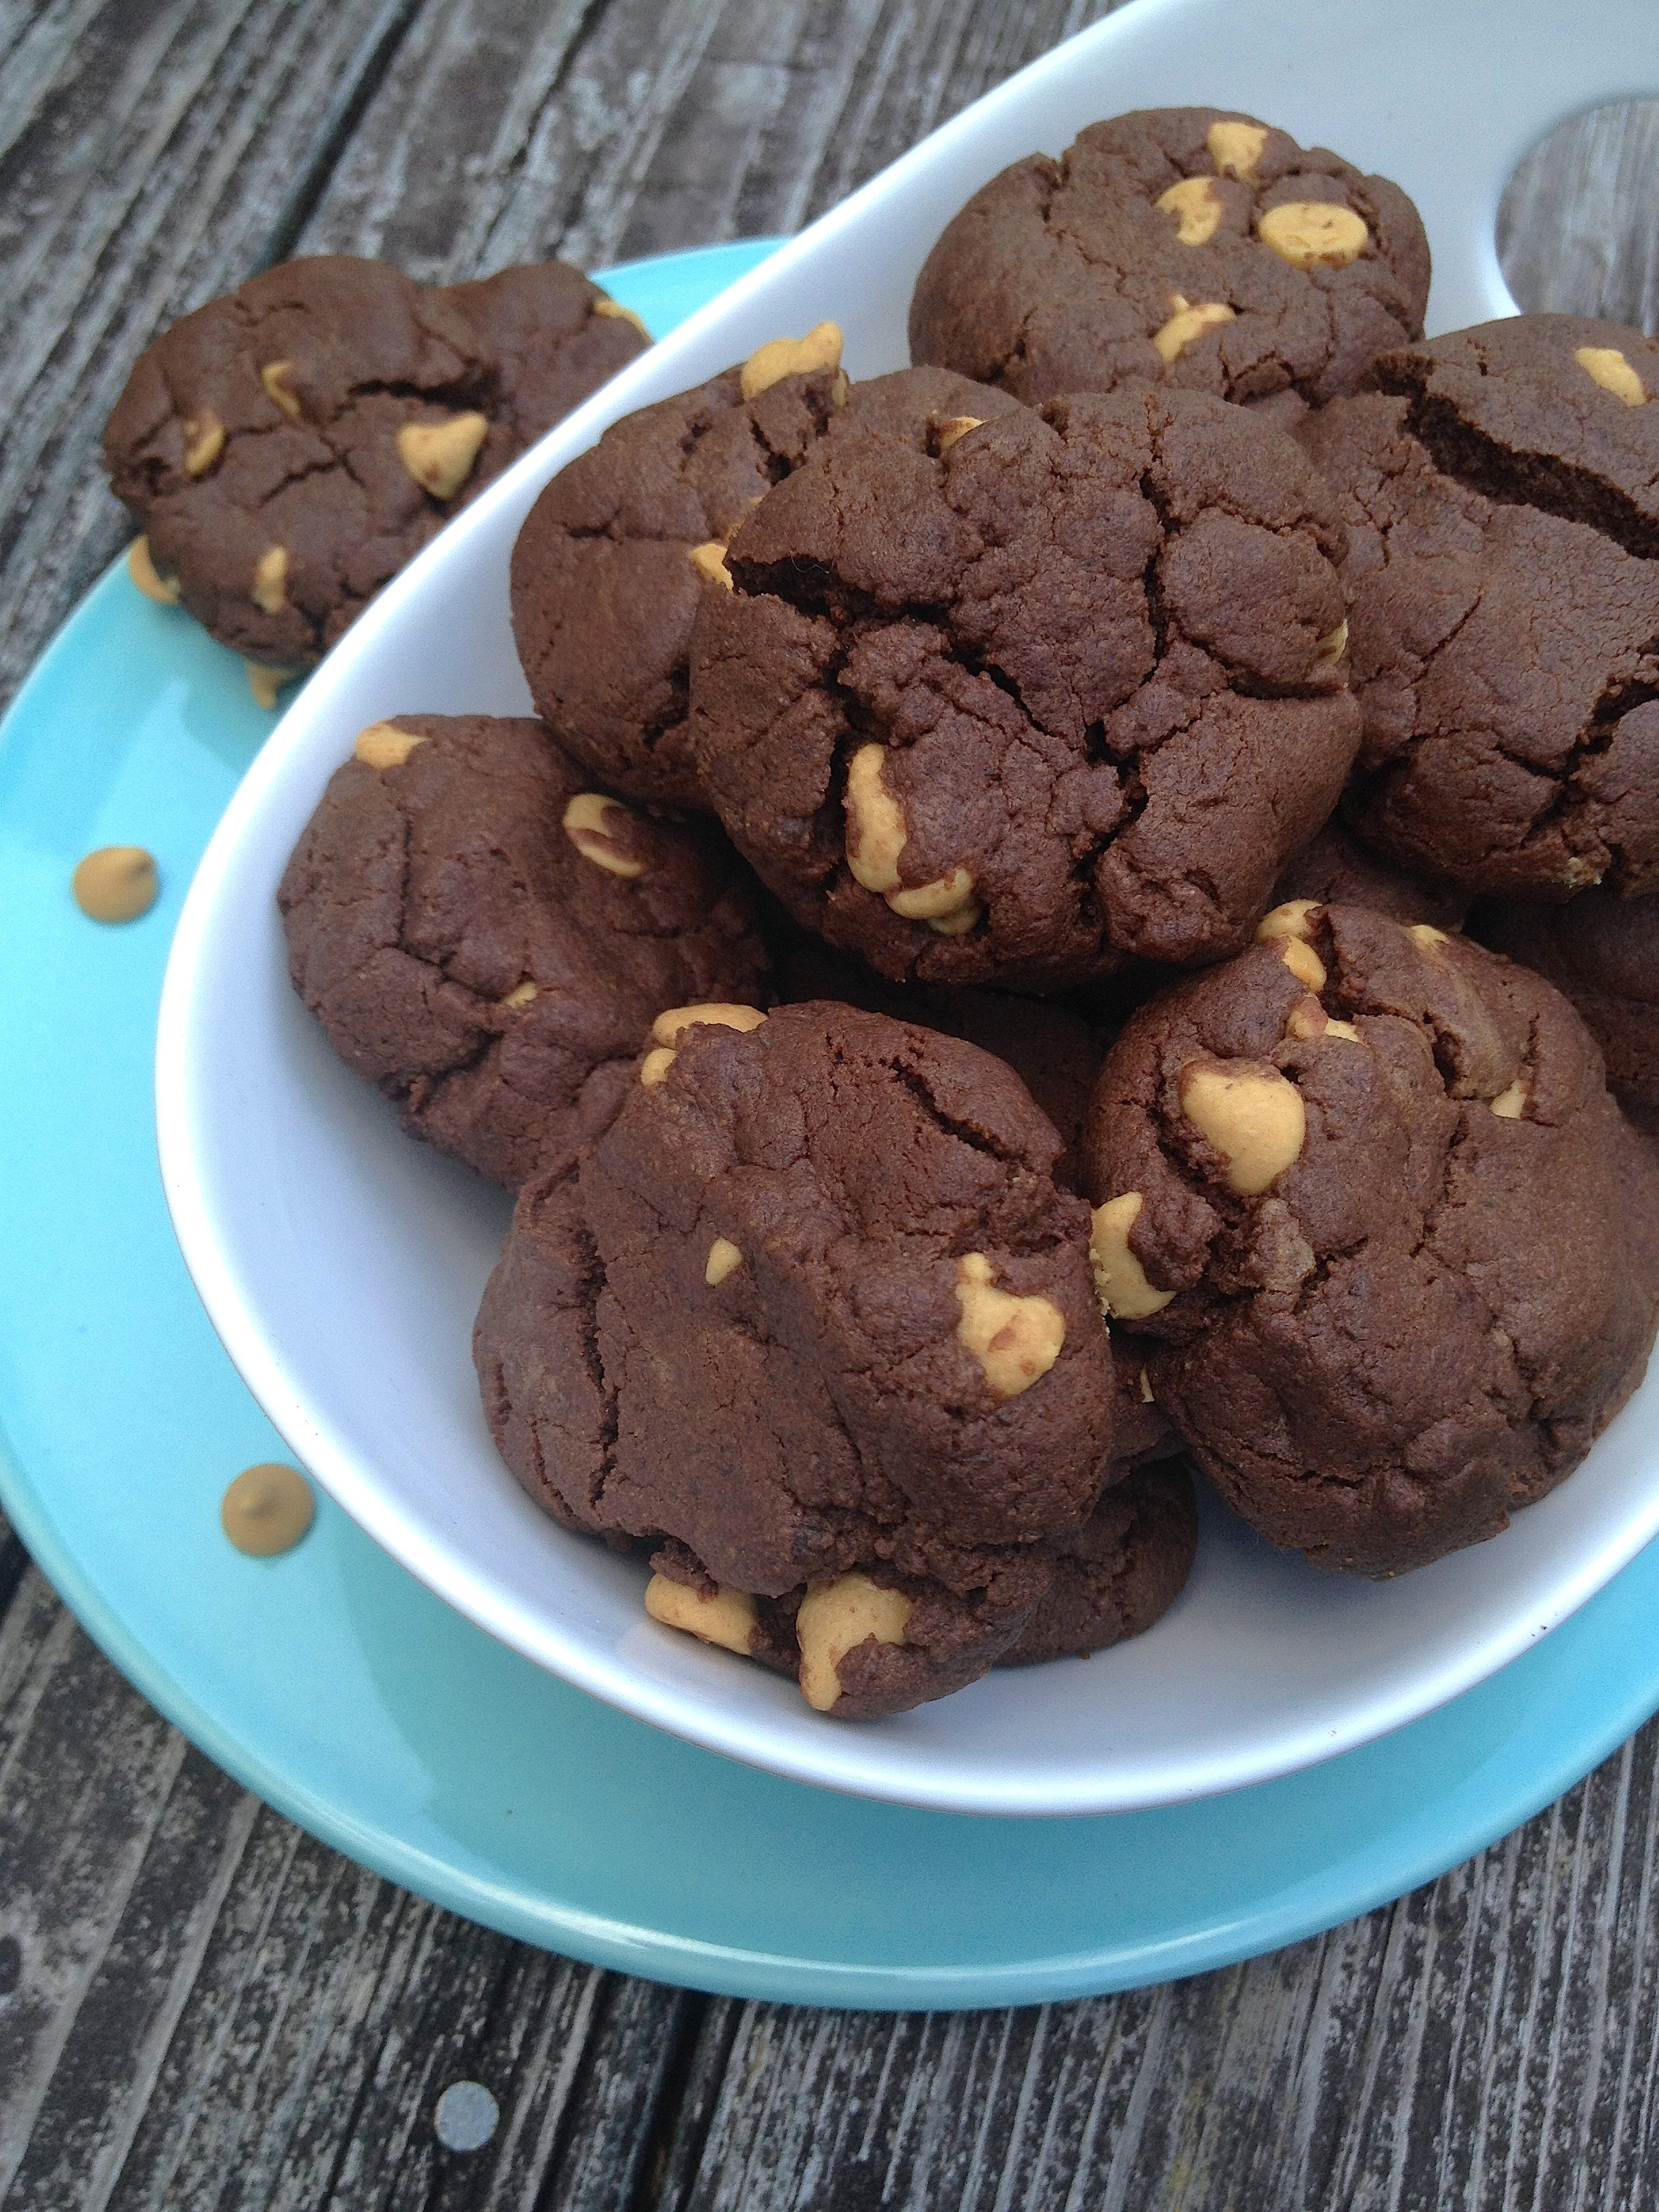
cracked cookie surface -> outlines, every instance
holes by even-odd
[[[693,641],[693,741],[703,786],[736,843],[798,921],[896,980],[1055,988],[1120,971],[1133,955],[1188,964],[1238,948],[1268,902],[1277,871],[1330,813],[1359,731],[1341,665],[1344,604],[1334,567],[1346,544],[1328,491],[1290,438],[1245,411],[1192,392],[1090,394],[1036,410],[1014,406],[942,439],[937,410],[909,404],[927,371],[858,385],[830,436],[744,523],[727,551],[733,586],[701,608]]]
[[[909,316],[912,361],[941,363],[1034,404],[1062,394],[1140,383],[1182,386],[1243,404],[1281,398],[1315,404],[1357,389],[1376,354],[1420,335],[1429,281],[1429,248],[1415,210],[1400,188],[1322,149],[1303,149],[1282,131],[1213,108],[1143,111],[1088,126],[1059,160],[1034,154],[994,177],[956,216],[933,247],[918,280]]]
[[[1198,1523],[1192,1479],[1185,1465],[1164,1460],[1138,1468],[1109,1487],[1080,1531],[1049,1540],[1054,1576],[1020,1635],[999,1663],[1006,1666],[1038,1663],[1064,1656],[1085,1656],[1145,1632],[1170,1608],[1186,1584],[1197,1549]]]
[[[1085,1143],[1085,1162],[1121,1356],[1143,1355],[1157,1401],[1230,1502],[1265,1535],[1324,1566],[1375,1577],[1415,1566],[1491,1534],[1570,1474],[1642,1376],[1659,1308],[1659,1168],[1607,1094],[1595,1046],[1568,1003],[1542,979],[1463,939],[1341,905],[1282,910],[1266,926],[1279,932],[1223,968],[1181,985],[1133,1017],[1107,1060]]]
[[[1659,348],[1621,325],[1540,315],[1481,326],[1378,361],[1379,394],[1339,401],[1301,425],[1299,438],[1334,486],[1349,532],[1350,678],[1365,723],[1358,775],[1344,810],[1362,836],[1395,861],[1489,895],[1561,900],[1603,880],[1625,893],[1659,890],[1659,404],[1630,394],[1659,388]],[[1607,385],[1613,358],[1630,373],[1624,392]]]
[[[820,1002],[788,1006],[745,1031],[695,1021],[676,1033],[671,1065],[635,1088],[603,1137],[527,1186],[480,1313],[474,1346],[485,1408],[502,1455],[529,1492],[573,1528],[677,1540],[719,1586],[763,1601],[856,1575],[908,1596],[916,1608],[906,1636],[841,1671],[848,1716],[918,1703],[983,1672],[1017,1637],[1050,1577],[1042,1539],[1085,1519],[1111,1471],[1113,1388],[1110,1348],[1090,1278],[1086,1207],[1052,1182],[1056,1134],[1009,1069],[969,1045],[856,1009]]]
[[[180,320],[141,355],[106,427],[103,452],[113,489],[147,536],[149,559],[161,579],[176,579],[185,606],[218,639],[260,665],[296,671],[313,665],[386,582],[471,498],[532,443],[649,343],[580,271],[557,261],[507,269],[491,277],[447,288],[423,288],[383,263],[331,255],[282,264]]]
[[[644,800],[690,808],[706,807],[686,743],[689,644],[701,599],[723,587],[713,561],[752,506],[799,463],[834,416],[846,385],[836,368],[787,376],[745,401],[739,367],[620,420],[545,487],[526,520],[512,555],[511,590],[514,636],[534,702],[569,750],[617,790]]]
[[[735,860],[711,824],[654,823],[591,786],[532,719],[404,715],[372,726],[334,776],[288,865],[279,892],[295,987],[349,1065],[398,1104],[405,1128],[515,1189],[544,1152],[600,1128],[630,1086],[653,1018],[668,1005],[759,996],[768,968]]]

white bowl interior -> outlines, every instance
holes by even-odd
[[[1288,1771],[1401,1724],[1482,1678],[1568,1615],[1659,1528],[1658,1376],[1650,1382],[1568,1484],[1495,1540],[1389,1584],[1345,1582],[1275,1553],[1218,1509],[1207,1511],[1197,1571],[1177,1606],[1147,1637],[1091,1660],[1001,1674],[915,1713],[855,1728],[822,1721],[779,1678],[651,1625],[641,1613],[642,1571],[558,1529],[522,1496],[492,1449],[469,1364],[471,1321],[509,1215],[504,1195],[399,1134],[391,1111],[343,1068],[290,992],[273,895],[286,856],[359,726],[392,712],[526,710],[507,621],[507,556],[537,489],[619,415],[708,376],[768,337],[836,318],[855,376],[904,364],[906,309],[917,268],[944,222],[981,181],[1034,146],[1058,152],[1085,122],[1140,106],[1201,103],[1249,109],[1397,179],[1422,208],[1436,258],[1431,330],[1512,312],[1492,243],[1498,201],[1514,162],[1546,129],[1582,106],[1659,88],[1659,25],[1650,0],[1598,0],[1563,16],[1548,0],[1518,0],[1503,13],[1425,0],[1358,9],[1348,0],[1139,0],[1027,70],[884,173],[617,379],[527,455],[389,588],[311,680],[241,786],[204,858],[176,933],[157,1036],[157,1115],[164,1183],[185,1260],[231,1357],[299,1458],[379,1542],[459,1610],[523,1653],[635,1714],[738,1758],[829,1786],[921,1804],[1000,1813],[1100,1812],[1204,1796]]]

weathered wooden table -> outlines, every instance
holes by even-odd
[[[1659,2203],[1659,1901],[1654,1893],[1659,1723],[1521,1832],[1436,1884],[1327,1936],[1234,1970],[1139,1994],[1037,2009],[954,2016],[838,2014],[698,1997],[548,1957],[451,1917],[333,1855],[241,1791],[150,1711],[89,1644],[0,1522],[0,2195],[6,2208],[723,2207],[1466,2207],[1630,2208]],[[168,320],[289,253],[341,250],[384,254],[422,278],[448,281],[553,251],[588,265],[801,224],[1017,66],[1107,10],[1099,0],[0,0],[0,271],[7,330],[0,374],[0,702],[126,534],[96,465],[97,435],[137,350]],[[1512,189],[1501,243],[1524,303],[1608,312],[1654,326],[1659,308],[1658,134],[1652,110],[1609,117],[1561,140]],[[441,2093],[465,2080],[488,2087],[501,2121],[479,2148],[447,2148],[434,2124]]]

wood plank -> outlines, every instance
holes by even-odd
[[[866,2206],[1139,2212],[1147,2205],[1316,2212],[1332,2205],[1440,2212],[1580,2212],[1656,2202],[1656,2045],[1659,2040],[1659,1932],[1653,1910],[1658,1723],[1554,1808],[1441,1881],[1319,1939],[1223,1972],[1087,2003],[965,2015],[854,2015],[751,2005],[707,2021],[703,2034],[720,2045],[720,2094],[693,2159],[669,2158],[664,2212],[859,2212]]]
[[[0,2195],[9,2208],[152,2212],[188,2205],[353,2212],[362,2206],[564,2205],[623,2212],[652,2155],[657,2113],[697,2003],[678,1992],[578,1966],[468,1924],[353,1865],[268,1810],[183,1741],[105,1662],[31,1569],[0,1631],[0,1836],[4,1838],[0,1943],[16,1946],[15,1985],[0,1991]],[[445,2151],[433,2131],[437,2098],[456,2080],[483,2081],[502,2109],[494,2141],[470,2155]]]
[[[1496,225],[1498,252],[1510,289],[1523,310],[1605,316],[1659,332],[1659,99],[1614,103],[1571,119],[1547,136],[1522,161],[1505,191]]]

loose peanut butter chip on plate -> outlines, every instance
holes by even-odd
[[[160,605],[178,605],[180,597],[180,583],[176,576],[163,577],[155,566],[146,536],[140,535],[127,550],[126,563],[131,580],[143,595]]]
[[[581,856],[609,872],[625,879],[635,879],[647,872],[647,862],[629,854],[617,841],[632,818],[631,811],[620,801],[604,793],[585,793],[574,795],[563,812],[562,827]]]
[[[152,908],[159,893],[159,876],[154,856],[145,848],[135,846],[113,846],[96,849],[85,856],[76,867],[71,880],[72,893],[81,909],[93,920],[109,924],[123,923],[140,917]]]
[[[692,547],[689,556],[692,565],[707,581],[716,583],[727,591],[734,590],[734,586],[726,561],[726,546],[720,540],[708,540]]]
[[[454,496],[470,476],[489,433],[489,418],[475,410],[453,415],[442,423],[405,423],[396,434],[399,459],[412,479],[434,498],[446,501]]]
[[[817,1711],[831,1711],[842,1693],[837,1667],[848,1654],[872,1638],[886,1645],[902,1646],[913,1602],[902,1593],[879,1586],[862,1574],[855,1571],[810,1584],[797,1614],[796,1631],[800,1654],[799,1682],[804,1697]]]
[[[648,343],[653,343],[652,334],[641,316],[634,310],[612,299],[602,298],[594,302],[594,313],[607,319],[625,320],[632,325]]]
[[[353,745],[355,759],[378,771],[403,764],[422,741],[419,736],[402,730],[391,721],[383,720],[372,723],[360,732]]]
[[[1178,243],[1194,246],[1206,243],[1215,234],[1224,211],[1224,202],[1213,179],[1199,177],[1185,179],[1165,191],[1153,204],[1160,210],[1176,216]]]
[[[275,544],[262,553],[255,567],[252,596],[256,605],[267,615],[274,616],[282,611],[287,603],[287,581],[290,557],[285,546]]]
[[[226,1536],[238,1550],[255,1557],[270,1557],[286,1552],[299,1543],[312,1524],[316,1506],[309,1483],[295,1468],[279,1463],[261,1463],[245,1469],[227,1487],[221,1503],[221,1521]]]
[[[1182,1110],[1214,1148],[1226,1158],[1228,1182],[1243,1195],[1259,1195],[1300,1156],[1306,1133],[1305,1109],[1299,1091],[1282,1073],[1265,1063],[1235,1061],[1193,1062],[1182,1071],[1178,1086]]]
[[[748,357],[741,369],[741,394],[744,402],[755,398],[775,383],[790,375],[809,374],[817,369],[839,368],[844,339],[839,325],[826,320],[815,326],[802,339],[780,338],[764,343]]]
[[[737,1244],[724,1237],[716,1237],[710,1246],[705,1269],[705,1283],[711,1287],[722,1284],[742,1263],[742,1251]]]
[[[1247,181],[1256,181],[1256,169],[1268,135],[1266,126],[1239,120],[1222,119],[1212,124],[1206,134],[1206,148],[1219,174],[1230,174]]]
[[[1582,347],[1575,349],[1574,359],[1595,384],[1632,407],[1644,404],[1650,396],[1636,370],[1620,349],[1609,348]]]
[[[1090,1252],[1097,1291],[1103,1311],[1109,1317],[1127,1320],[1143,1318],[1166,1307],[1176,1293],[1153,1287],[1129,1246],[1128,1238],[1145,1202],[1141,1192],[1127,1192],[1092,1209]]]
[[[195,416],[183,418],[180,424],[184,441],[183,463],[187,474],[197,477],[207,472],[219,459],[226,443],[224,423],[213,410],[204,410]]]
[[[289,381],[295,365],[291,360],[283,359],[265,364],[259,370],[261,382],[268,396],[289,418],[297,418],[301,411],[300,400],[290,387]]]
[[[647,1614],[660,1624],[680,1630],[743,1656],[750,1656],[750,1639],[757,1620],[753,1599],[746,1593],[720,1585],[711,1596],[654,1572],[647,1587],[645,1603]]]
[[[1222,302],[1205,302],[1191,306],[1179,295],[1172,295],[1173,313],[1152,336],[1152,342],[1166,367],[1172,364],[1189,344],[1210,330],[1236,319],[1234,308]]]
[[[1050,1301],[1040,1296],[1017,1296],[994,1286],[989,1257],[981,1252],[970,1252],[957,1260],[956,1292],[961,1313],[956,1336],[978,1363],[992,1391],[1000,1398],[1009,1399],[1028,1389],[1054,1366],[1066,1332],[1064,1316]]]
[[[1256,227],[1261,241],[1290,264],[1305,271],[1317,266],[1343,267],[1357,259],[1370,240],[1368,228],[1359,216],[1343,204],[1319,202],[1284,203],[1261,213]]]

